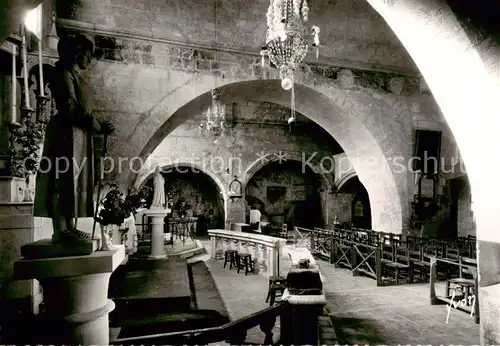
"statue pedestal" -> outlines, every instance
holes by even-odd
[[[26,186],[26,181],[24,178],[5,176],[0,176],[0,202],[24,202]]]
[[[80,241],[75,241],[67,244],[55,243],[50,239],[44,239],[21,246],[21,256],[25,258],[35,259],[60,257],[77,256],[83,256],[92,254],[98,247],[98,240],[94,239],[83,239]]]
[[[161,259],[166,258],[165,246],[164,237],[164,220],[167,215],[167,210],[163,208],[152,208],[144,212],[151,220],[152,227],[151,234],[151,252],[149,257],[152,259]]]
[[[114,303],[108,299],[108,292],[109,280],[112,273],[122,262],[125,257],[124,245],[119,245],[116,249],[109,251],[98,251],[86,256],[80,256],[34,259],[23,259],[14,263],[14,277],[19,280],[38,279],[43,289],[45,311],[39,315],[42,326],[41,344],[62,344],[105,345],[109,344],[109,324],[108,315],[114,308]]]

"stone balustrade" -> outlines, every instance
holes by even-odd
[[[224,258],[224,251],[231,249],[236,250],[239,252],[251,253],[255,272],[266,277],[272,276],[276,276],[280,274],[280,265],[282,254],[282,249],[286,242],[286,239],[272,237],[259,234],[229,231],[220,229],[207,230],[211,239],[212,259]]]

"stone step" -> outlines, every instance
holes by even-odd
[[[207,253],[201,242],[195,240],[194,243],[188,245],[182,246],[181,244],[177,245],[172,248],[171,245],[165,245],[167,257],[183,259],[187,259]],[[130,258],[136,258],[147,259],[150,253],[150,248],[149,244],[144,246],[144,242],[140,242],[138,247],[138,251]]]

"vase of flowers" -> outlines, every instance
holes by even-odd
[[[112,244],[113,233],[119,231],[120,227],[124,222],[126,218],[130,216],[134,209],[131,203],[124,196],[115,185],[111,185],[109,191],[101,200],[98,206],[98,213],[96,217],[96,221],[99,222],[101,230],[101,242],[100,251],[108,251],[114,249],[113,242]]]

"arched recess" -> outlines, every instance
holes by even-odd
[[[173,164],[163,164],[159,162],[154,165],[146,165],[144,170],[141,173],[137,179],[134,185],[135,189],[140,189],[146,182],[153,178],[156,168],[159,167],[164,172],[168,172],[174,170],[178,170],[179,173],[185,172],[186,168],[191,169],[192,172],[200,172],[204,174],[210,178],[215,184],[219,190],[224,202],[224,225],[228,216],[227,207],[228,199],[227,190],[225,186],[222,182],[218,176],[209,170],[204,170],[202,166],[196,163],[190,162],[180,162]]]
[[[336,197],[341,196],[351,195],[351,199],[347,201],[351,208],[350,215],[351,223],[353,227],[367,229],[371,229],[371,208],[369,198],[366,190],[362,183],[358,179],[356,174],[350,174],[350,178],[344,180],[344,182],[338,188]]]
[[[372,112],[383,114],[389,118],[401,116],[397,111],[389,107],[385,100],[374,97],[364,92],[351,91],[347,92],[330,85],[314,84],[307,86],[297,83],[295,89],[297,111],[313,120],[335,138],[349,157],[353,167],[368,191],[372,207],[373,228],[378,231],[402,233],[403,217],[408,214],[406,203],[407,193],[404,177],[394,175],[384,151],[389,151],[394,147],[385,134],[375,136],[370,131],[380,131],[379,127],[367,125],[359,119],[372,119]],[[213,85],[213,79],[208,77],[206,82],[193,83],[178,89],[168,97],[178,102],[193,94],[198,95],[175,110],[171,116],[163,115],[167,119],[146,144],[139,157],[144,161],[167,135],[188,118],[193,116],[210,104],[210,89]],[[221,80],[222,102],[251,101],[275,103],[287,107],[290,103],[290,93],[282,90],[279,80],[256,80],[225,84]],[[134,174],[129,174],[127,181],[130,186],[135,179]]]
[[[319,168],[311,164],[305,165],[299,156],[291,160],[288,156],[286,162],[275,159],[252,165],[247,171],[245,185],[245,196],[248,202],[255,198],[265,221],[280,224],[286,223],[289,227],[297,226],[311,229],[315,227],[324,228],[328,214],[326,210],[328,203],[327,199],[330,183],[321,172],[314,170]],[[283,190],[272,197],[269,188],[278,187]],[[296,189],[296,184],[300,184],[304,189]],[[296,181],[290,185],[290,180]]]
[[[308,167],[316,174],[321,175],[323,179],[326,188],[329,190],[334,186],[333,181],[332,174],[324,172],[330,169],[327,167],[322,167],[320,161],[314,158],[314,157],[307,162],[308,158],[312,157],[311,153],[287,152],[285,157],[286,161],[296,161],[302,163],[302,168]],[[279,162],[280,160],[278,156],[270,154],[256,160],[248,166],[242,178],[243,191],[245,189],[248,183],[255,174],[267,165],[274,162]]]
[[[141,172],[134,185],[134,187],[138,189],[143,186],[146,182],[154,176],[156,168],[160,167],[163,172],[168,172],[177,169],[181,172],[186,168],[192,169],[192,172],[201,172],[210,177],[216,185],[223,196],[224,200],[226,200],[227,194],[227,190],[226,188],[218,176],[209,170],[204,170],[202,166],[196,163],[190,162],[180,162],[173,164],[163,164],[159,161],[157,165],[146,165],[145,170]]]

